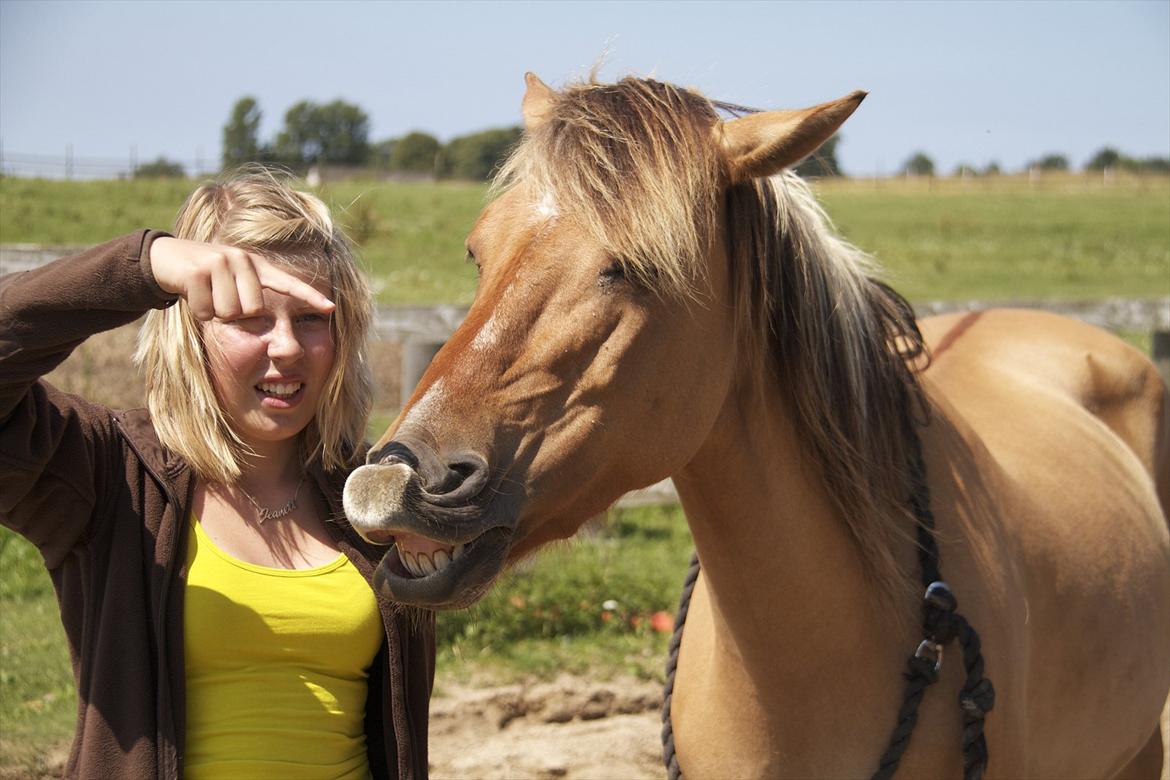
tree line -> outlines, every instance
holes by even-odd
[[[418,131],[376,142],[369,141],[369,116],[358,106],[339,99],[325,104],[303,99],[285,111],[283,128],[274,137],[264,142],[258,135],[262,112],[255,97],[245,96],[235,102],[223,127],[221,163],[226,170],[250,162],[275,163],[303,173],[314,165],[364,167],[373,171],[441,178],[487,181],[521,136],[521,127],[496,128],[464,135],[443,143],[431,134]],[[1086,162],[1082,169],[1089,172],[1109,169],[1143,173],[1170,173],[1170,157],[1131,158],[1112,147],[1103,147]],[[831,137],[815,154],[798,164],[794,170],[803,177],[843,176],[836,153],[842,136]],[[161,158],[136,167],[135,177],[185,176],[182,165]],[[935,162],[923,151],[913,153],[898,170],[902,175],[935,176]],[[1068,171],[1073,169],[1068,156],[1051,152],[1029,162],[1023,170]],[[999,164],[992,162],[981,168],[962,162],[953,171],[958,176],[1002,174]]]
[[[1082,167],[1083,172],[1101,172],[1107,170],[1115,170],[1136,173],[1170,174],[1170,158],[1153,156],[1145,158],[1134,158],[1122,153],[1114,147],[1106,146],[1094,154]],[[1022,171],[1067,172],[1074,170],[1067,155],[1056,153],[1049,153],[1025,163]],[[919,151],[910,156],[900,169],[900,173],[917,176],[932,176],[936,174],[935,162],[924,152]],[[1000,175],[1002,171],[998,163],[994,161],[980,169],[968,163],[960,163],[954,168],[953,176]]]
[[[261,110],[254,97],[243,97],[235,103],[223,128],[222,163],[225,169],[249,162],[276,163],[301,172],[314,165],[365,167],[375,170],[447,178],[487,180],[522,134],[519,127],[491,129],[458,137],[444,144],[428,132],[414,131],[401,137],[369,142],[369,118],[359,106],[339,100],[321,104],[306,100],[296,103],[285,114],[283,127],[273,139],[263,143],[259,137]]]

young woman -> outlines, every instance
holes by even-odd
[[[66,774],[72,777],[301,778],[427,777],[427,710],[433,678],[433,616],[400,609],[375,594],[369,582],[381,552],[363,542],[344,521],[340,498],[346,470],[359,463],[372,383],[363,348],[371,319],[368,288],[345,240],[322,202],[262,170],[198,188],[180,209],[174,236],[146,229],[33,271],[0,279],[0,520],[38,545],[53,579],[71,651],[79,699],[78,725]],[[148,311],[136,357],[145,377],[148,409],[120,413],[57,390],[41,379],[89,335],[128,323]]]

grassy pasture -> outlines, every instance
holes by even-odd
[[[816,190],[845,237],[879,257],[896,286],[913,300],[970,299],[1144,297],[1170,295],[1170,178],[1116,179],[1070,176],[1034,182],[1006,177],[983,180],[859,180],[819,183]],[[658,677],[667,637],[651,629],[649,618],[658,610],[673,612],[689,553],[689,535],[678,509],[616,510],[582,540],[558,546],[512,572],[483,602],[469,611],[440,617],[440,679],[551,675],[562,669],[604,674],[623,671]],[[475,273],[464,261],[463,239],[484,202],[485,188],[472,184],[394,184],[352,182],[320,190],[356,239],[377,283],[379,300],[386,303],[468,302],[474,293]],[[49,580],[35,551],[25,542],[0,528],[0,778],[40,771],[47,749],[68,738],[76,711],[67,655]],[[50,182],[0,178],[0,243],[93,244],[141,226],[166,227],[191,186],[190,181]],[[126,405],[135,401],[102,395],[125,385],[124,368],[106,368],[106,356],[90,342],[61,368],[63,381],[97,401]],[[394,412],[382,410],[370,430],[379,434]],[[130,350],[125,336],[116,349]]]
[[[1041,298],[1066,300],[1109,296],[1140,297],[1170,294],[1170,177],[1117,178],[1105,183],[1099,176],[1050,176],[1034,184],[1018,177],[965,180],[827,180],[816,186],[823,203],[845,238],[878,257],[895,286],[912,300]],[[470,183],[408,184],[355,181],[326,186],[319,190],[359,245],[375,281],[381,303],[469,303],[474,293],[475,273],[465,261],[463,241],[487,197],[484,186]],[[7,179],[0,180],[0,243],[93,244],[140,227],[167,227],[192,184],[184,181],[62,182]]]

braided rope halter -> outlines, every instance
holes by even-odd
[[[922,607],[923,639],[907,661],[904,698],[890,740],[872,780],[891,780],[908,745],[917,721],[918,707],[928,687],[937,681],[945,645],[957,637],[962,649],[966,677],[958,698],[963,714],[961,741],[965,780],[981,780],[988,758],[988,751],[983,731],[985,716],[994,706],[995,694],[991,681],[983,676],[984,667],[979,636],[957,609],[957,600],[940,573],[939,552],[934,535],[935,522],[930,506],[930,495],[921,443],[917,430],[911,429],[912,462],[910,506],[917,521],[918,558],[922,583],[925,589]],[[684,780],[675,751],[671,709],[679,650],[692,592],[700,570],[699,558],[695,552],[686,575],[668,651],[662,718],[663,757],[669,780]]]

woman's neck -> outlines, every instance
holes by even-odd
[[[298,482],[305,472],[298,439],[276,442],[265,442],[258,445],[252,445],[252,452],[241,459],[241,475],[239,483],[246,490],[258,489],[262,486],[281,485]]]

